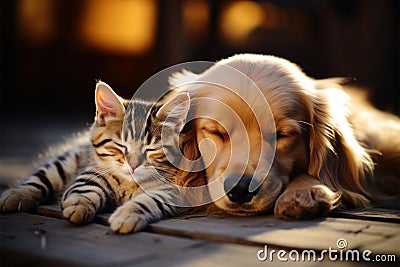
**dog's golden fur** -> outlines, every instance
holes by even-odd
[[[201,172],[182,172],[178,173],[188,186],[197,186],[205,183],[214,185],[209,190],[214,203],[219,208],[230,213],[240,215],[253,215],[273,210],[278,218],[294,219],[310,218],[325,215],[340,203],[352,207],[362,208],[369,207],[372,203],[399,197],[400,131],[400,120],[395,116],[376,110],[354,91],[348,91],[343,88],[339,79],[316,80],[307,76],[294,64],[286,60],[272,56],[241,54],[221,61],[199,75],[185,71],[171,76],[171,85],[189,92],[191,99],[191,114],[194,119],[187,124],[182,135],[181,148],[185,157],[192,160],[202,157],[205,171]],[[226,195],[219,197],[224,190],[224,183],[236,174],[263,182],[255,192],[245,200],[236,202]],[[248,77],[250,82],[234,76],[235,70],[240,75]],[[263,114],[268,114],[269,108],[273,116],[273,123]],[[270,137],[276,135],[276,143]],[[270,159],[274,149],[275,157]],[[269,105],[265,104],[264,96]]]

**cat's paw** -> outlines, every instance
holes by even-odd
[[[3,192],[0,198],[0,213],[17,212],[25,212],[34,210],[38,207],[39,203],[39,197],[35,195],[33,191],[26,188],[12,188]]]
[[[74,224],[79,225],[83,225],[91,222],[95,215],[96,211],[93,205],[87,198],[77,195],[70,195],[62,204],[63,215],[65,219]]]
[[[339,194],[336,194],[324,185],[318,185],[314,186],[301,188],[287,188],[277,200],[275,206],[274,212],[276,217],[282,219],[309,219],[324,216],[326,216],[334,207],[339,198]]]
[[[127,234],[133,232],[137,232],[143,230],[147,225],[147,221],[145,215],[135,212],[135,209],[130,208],[121,206],[113,213],[109,219],[110,226],[112,230],[118,233],[123,234]]]

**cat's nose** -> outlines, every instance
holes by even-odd
[[[131,168],[134,170],[138,167],[139,164],[135,162],[134,163],[130,163]]]
[[[127,159],[128,163],[132,169],[133,170],[134,170],[140,165],[140,161],[139,157],[131,155],[132,156],[128,156]]]

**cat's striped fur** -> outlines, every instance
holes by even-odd
[[[96,87],[96,102],[97,112],[95,121],[91,128],[78,139],[74,141],[72,146],[50,160],[19,185],[4,192],[0,199],[0,212],[29,211],[34,209],[40,204],[53,201],[58,194],[64,192],[61,202],[64,217],[69,221],[75,224],[84,224],[91,221],[96,213],[112,210],[119,207],[110,218],[111,229],[121,233],[126,233],[140,230],[151,222],[176,215],[178,211],[176,207],[168,204],[172,202],[174,198],[179,198],[179,191],[174,185],[176,169],[165,160],[165,153],[160,143],[161,130],[170,132],[170,146],[166,147],[174,155],[174,150],[179,149],[178,140],[179,133],[183,126],[188,108],[187,94],[183,93],[179,94],[170,101],[155,106],[151,103],[140,101],[126,101],[117,96],[107,84],[99,82]],[[165,112],[170,113],[177,103],[186,103],[183,108],[171,113],[172,122],[167,122],[158,118],[165,118]],[[123,127],[125,111],[128,117],[126,121],[128,127]],[[152,107],[151,116],[147,117]],[[66,184],[70,186],[64,191]],[[174,183],[164,183],[172,180]]]
[[[180,186],[184,184],[178,179],[178,165],[181,159],[179,140],[179,135],[184,126],[189,109],[189,95],[184,92],[176,94],[171,92],[156,104],[148,118],[147,127],[147,133],[145,141],[146,158],[142,165],[137,168],[134,174],[135,181],[140,185],[141,193],[137,194],[117,209],[109,219],[110,225],[113,230],[121,233],[125,233],[140,230],[149,223],[157,221],[166,218],[176,216],[190,210],[184,206],[187,201],[181,193]],[[168,159],[165,155],[169,155]]]

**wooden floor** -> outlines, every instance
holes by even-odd
[[[232,217],[221,213],[199,214],[171,219],[153,224],[144,232],[128,235],[118,235],[111,232],[107,224],[108,214],[97,216],[94,223],[80,227],[72,225],[62,219],[58,205],[43,206],[34,214],[21,213],[15,214],[0,214],[0,266],[38,266],[42,267],[51,266],[119,266],[239,266],[243,267],[254,266],[321,266],[321,262],[327,266],[379,266],[383,265],[398,266],[400,259],[400,210],[381,210],[337,212],[324,219],[297,222],[277,220],[271,215],[256,217]],[[31,157],[25,158],[12,154],[12,148],[18,144],[10,141],[4,150],[11,151],[8,157],[0,158],[0,185],[17,183],[18,178],[23,178],[31,169]],[[360,261],[352,260],[352,252],[359,253]],[[267,250],[268,258],[264,261],[260,261],[257,256],[265,257],[265,252],[259,250]],[[362,252],[371,260],[367,262],[362,260]],[[334,250],[330,257],[324,250]],[[344,243],[348,243],[345,248],[338,248]],[[299,256],[298,261],[290,260]],[[282,258],[289,261],[279,260],[278,256]],[[378,261],[386,258],[386,262]]]
[[[320,251],[331,249],[339,251],[337,240],[343,238],[348,245],[343,251],[350,249],[359,251],[361,257],[364,250],[369,250],[373,253],[367,256],[372,260],[366,265],[394,265],[399,262],[400,244],[399,214],[389,216],[396,222],[373,221],[379,218],[369,214],[363,215],[370,219],[328,218],[310,221],[292,222],[276,220],[271,216],[266,216],[247,218],[230,217],[222,214],[200,214],[193,216],[176,218],[153,224],[144,232],[128,235],[117,235],[110,231],[106,223],[107,215],[97,217],[96,222],[86,226],[74,226],[63,220],[57,206],[42,206],[36,214],[19,213],[0,216],[0,258],[1,266],[204,266],[256,266],[295,264],[302,266],[320,266]],[[325,253],[323,265],[346,266],[364,266],[366,261],[350,261],[340,260],[340,254],[332,254],[338,258],[334,261]],[[280,262],[276,255],[278,250],[285,250],[287,260],[290,254],[295,258],[294,249],[299,255],[299,261]],[[272,262],[268,259],[261,261],[257,258],[258,251],[265,248],[266,244],[268,255],[272,250],[276,251]],[[396,255],[392,261],[378,264],[375,260],[376,256],[389,258],[389,255]],[[309,253],[305,254],[305,260],[301,259],[302,251],[315,250],[316,258],[307,259]],[[261,257],[266,256],[262,252]]]
[[[284,221],[274,219],[272,215],[253,217],[238,217],[228,216],[221,213],[198,214],[176,218],[152,224],[145,232],[128,235],[118,235],[109,230],[107,223],[108,214],[97,216],[94,223],[84,226],[75,226],[62,219],[58,205],[43,206],[34,214],[21,213],[15,214],[0,214],[0,266],[142,266],[255,266],[280,265],[321,266],[321,252],[330,248],[339,251],[337,243],[338,239],[344,239],[348,246],[341,251],[357,250],[360,254],[366,250],[372,251],[371,262],[338,260],[331,260],[327,254],[322,258],[324,265],[342,266],[387,265],[397,266],[400,255],[400,212],[395,210],[381,210],[337,212],[332,214],[327,218],[307,221]],[[25,169],[29,169],[29,165],[16,161],[0,161],[0,181],[6,181],[5,173],[9,178]],[[266,244],[268,254],[275,249],[272,260],[260,261],[257,257],[258,251],[264,249]],[[304,254],[305,260],[301,259],[302,251],[315,250],[316,259],[307,260],[308,254]],[[288,262],[280,261],[277,257],[278,250],[285,250]],[[389,262],[377,262],[377,256],[389,258],[393,254],[396,258]],[[299,261],[290,261],[289,252],[294,258],[298,252]],[[266,256],[261,252],[260,257]]]

